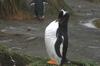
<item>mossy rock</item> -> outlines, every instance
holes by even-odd
[[[95,21],[94,19],[94,25],[98,28],[100,28],[100,19],[96,19]]]

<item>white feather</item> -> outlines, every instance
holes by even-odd
[[[60,10],[63,12],[63,16],[64,15],[69,12],[67,11],[66,11],[62,9]]]
[[[51,59],[55,59],[56,60],[58,64],[60,64],[61,58],[58,57],[55,51],[55,50],[54,46],[57,39],[56,37],[56,33],[58,26],[58,22],[56,20],[52,22],[46,27],[45,34],[45,41],[46,47],[48,54]],[[61,47],[62,49],[62,46]]]

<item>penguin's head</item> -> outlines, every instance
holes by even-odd
[[[69,16],[69,12],[62,9],[59,11],[58,19],[59,23],[59,24],[63,24],[67,23],[70,15]]]

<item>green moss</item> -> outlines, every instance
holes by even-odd
[[[12,51],[8,51],[9,48],[6,47],[2,45],[0,45],[0,63],[4,65],[2,66],[12,66],[10,55],[16,63],[16,66],[59,66],[57,65],[53,65],[47,64],[47,62],[49,59],[48,58],[34,57],[23,54],[19,54]],[[95,62],[87,61],[73,61],[71,62],[73,63],[69,64],[63,66],[84,66],[82,65],[87,66],[97,66]]]
[[[8,48],[6,46],[0,45],[0,53],[2,53],[7,52]]]
[[[12,66],[13,62],[12,63],[12,59],[15,61],[16,65],[17,66],[25,66],[32,62],[32,60],[31,56],[26,55],[22,54],[19,54],[12,51],[10,50],[9,52],[9,48],[6,47],[2,45],[0,45],[0,62],[2,65],[3,66]]]

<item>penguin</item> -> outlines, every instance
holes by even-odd
[[[47,52],[50,58],[50,60],[46,63],[52,64],[61,65],[61,66],[69,61],[68,60],[66,57],[68,46],[68,23],[70,15],[69,12],[62,9],[61,9],[59,13],[58,18],[59,19],[55,20],[48,25],[45,30],[45,43]]]

